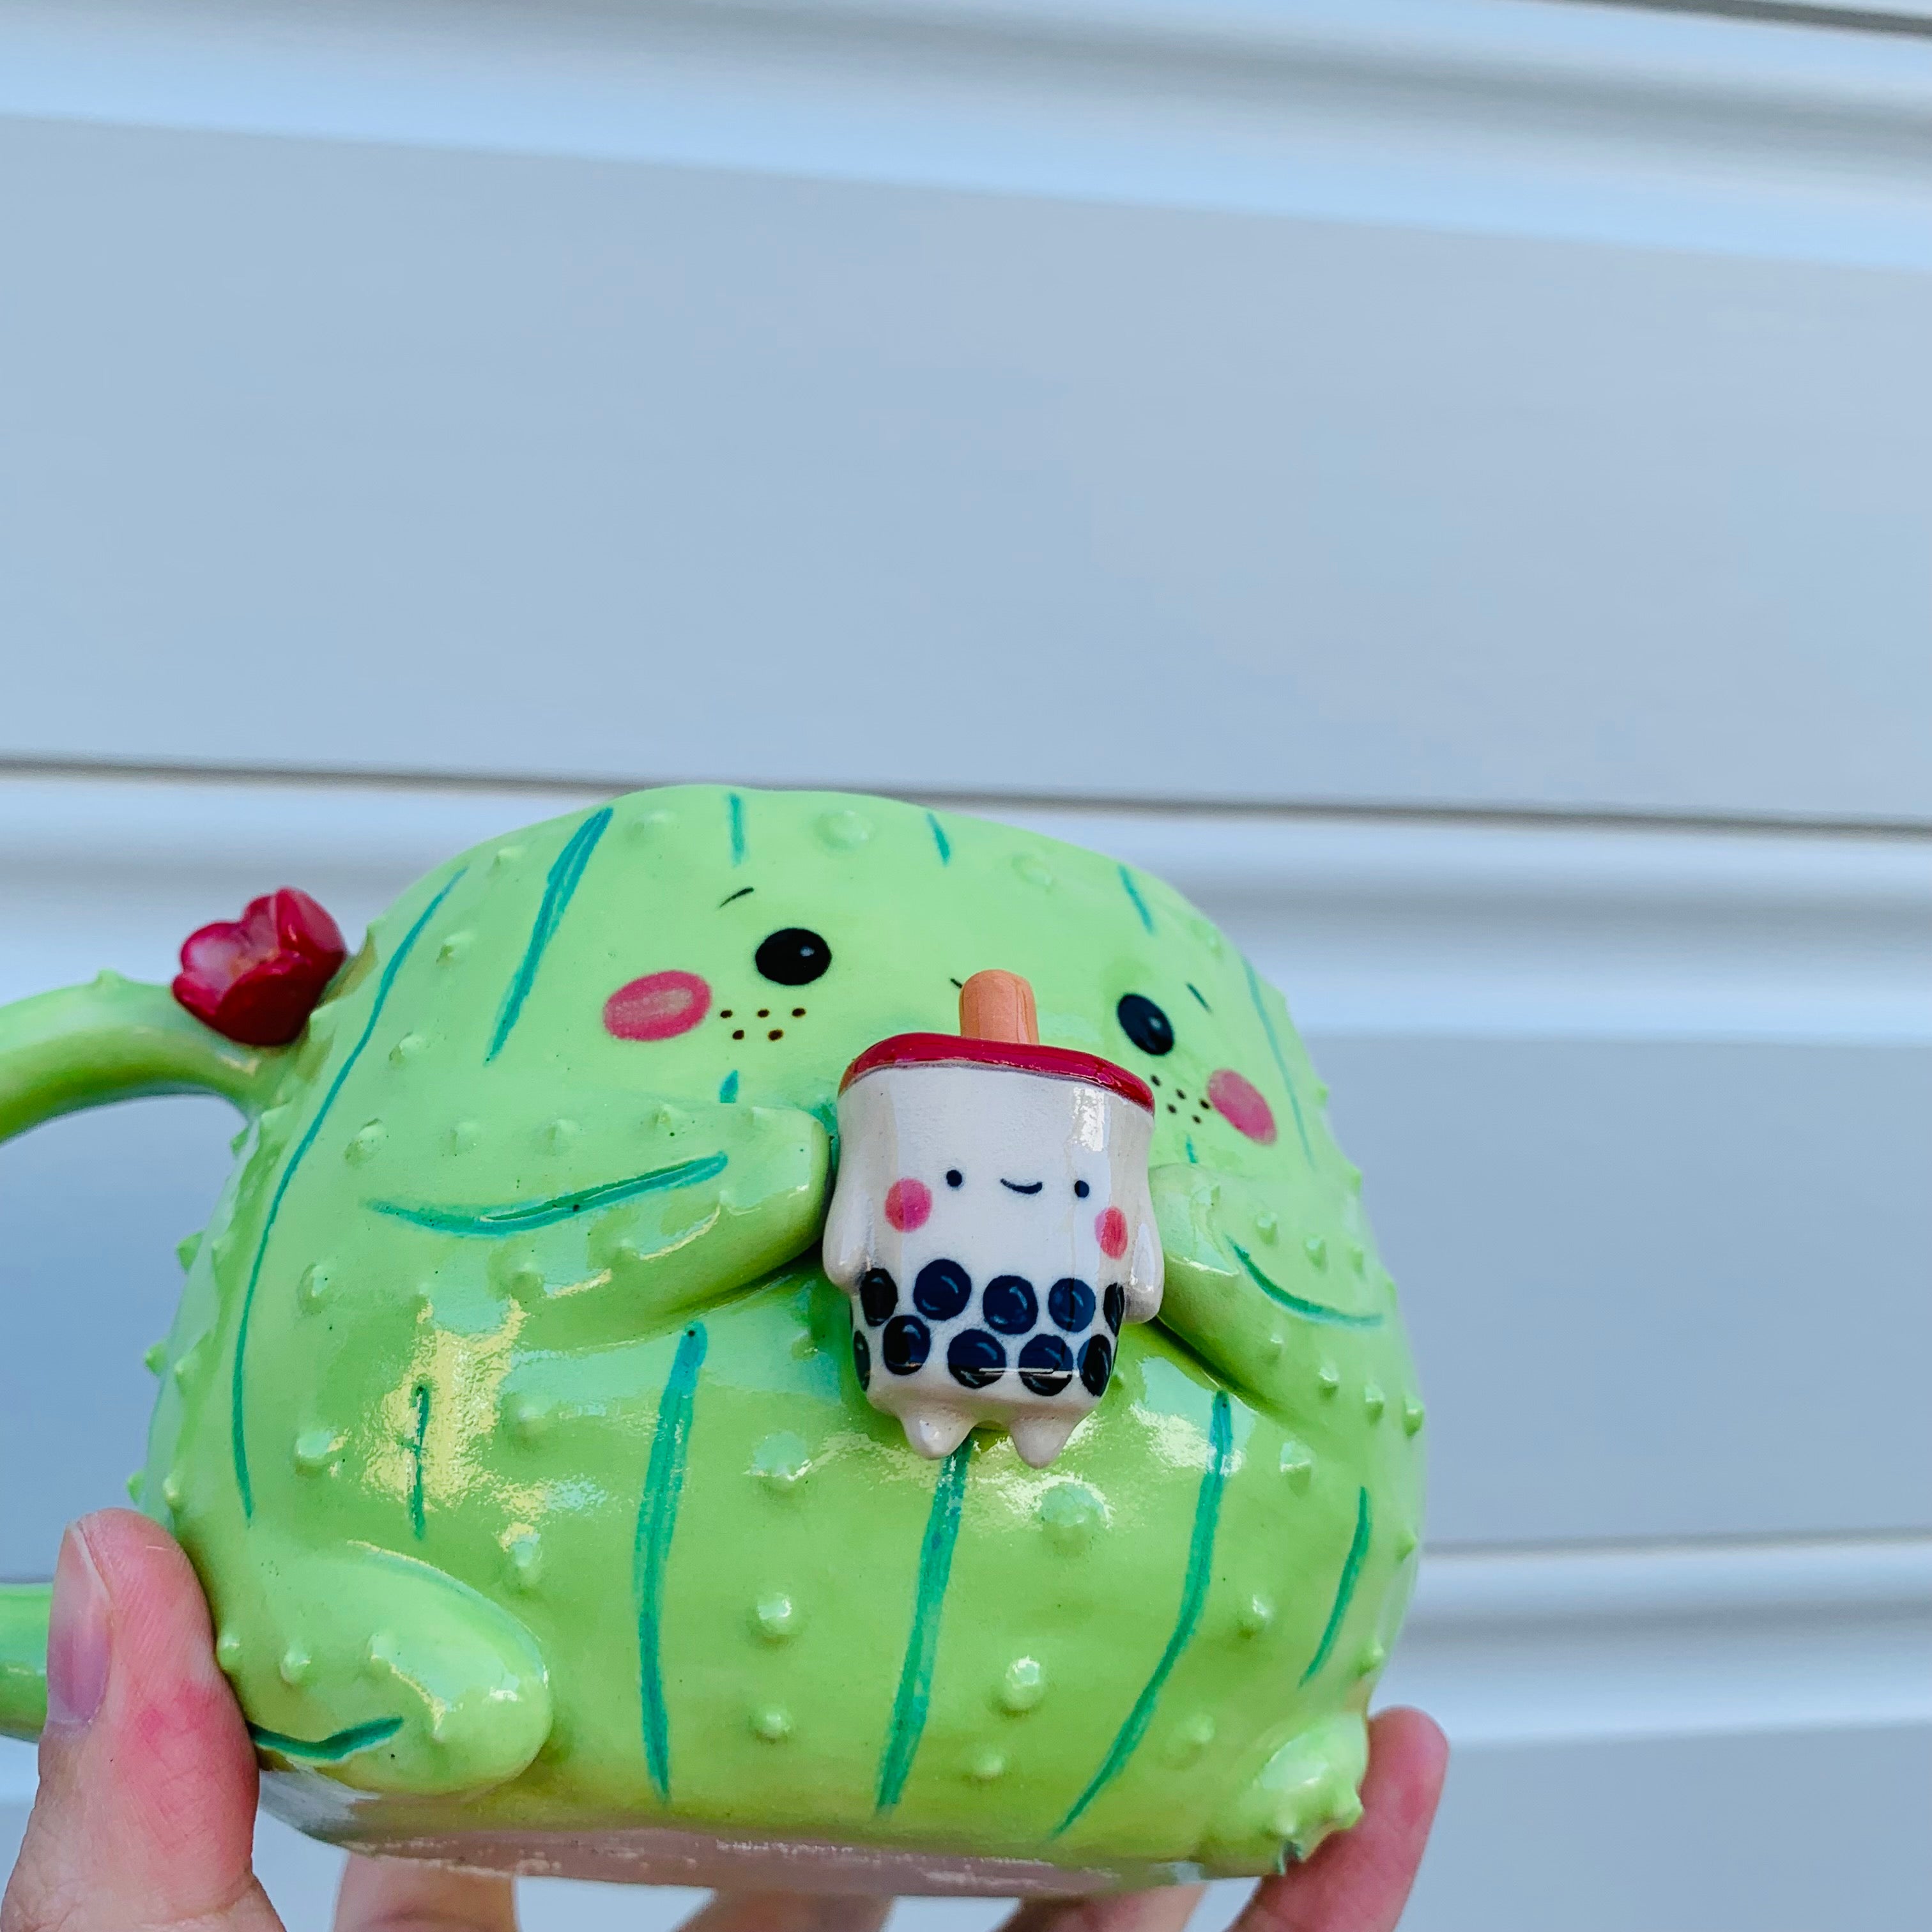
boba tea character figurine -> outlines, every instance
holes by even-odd
[[[268,1809],[338,1844],[488,1868],[758,1889],[1065,1894],[1275,1870],[1357,1816],[1369,1702],[1414,1577],[1426,1432],[1396,1297],[1288,1010],[1224,934],[1166,884],[1117,860],[1010,826],[878,798],[692,785],[636,794],[494,837],[410,884],[334,966],[332,927],[286,894],[194,940],[178,992],[111,975],[0,1007],[0,1142],[53,1115],[139,1094],[214,1092],[242,1118],[234,1167],[181,1256],[180,1300],[148,1358],[158,1390],[134,1500],[180,1540],[208,1596],[218,1657],[259,1748]],[[31,1736],[44,1720],[47,1587],[0,1584],[0,1730]],[[921,1274],[944,1260],[970,1283],[956,1316],[920,1312]],[[884,1358],[899,1313],[932,1337],[921,1375],[899,1376]],[[864,1071],[878,1042],[938,1035],[937,1060],[898,1052]],[[865,1275],[890,1274],[894,1306],[868,1322]]]
[[[961,1036],[910,1033],[876,1042],[846,1070],[838,1102],[842,1156],[824,1240],[826,1275],[855,1297],[853,1344],[856,1375],[874,1406],[898,1418],[914,1448],[934,1459],[950,1453],[977,1421],[1005,1424],[1022,1461],[1045,1467],[1107,1389],[1123,1323],[1150,1320],[1160,1310],[1162,1260],[1147,1177],[1154,1096],[1146,1082],[1099,1055],[1040,1046],[1032,988],[1018,975],[987,970],[967,980],[960,995]]]

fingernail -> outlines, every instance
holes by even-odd
[[[71,1526],[64,1535],[56,1565],[51,1606],[47,1654],[47,1703],[49,1724],[84,1726],[94,1718],[105,1692],[110,1660],[110,1615],[108,1595],[80,1528]]]

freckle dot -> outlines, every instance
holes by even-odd
[[[734,1040],[742,1040],[746,1036],[744,1029],[737,1029],[734,1031],[732,1036]]]
[[[774,1028],[768,1031],[768,1040],[772,1041],[778,1040],[783,1037],[783,1029]]]
[[[728,1020],[733,1017],[732,1010],[722,1010],[719,1014],[720,1020]]]
[[[770,1016],[769,1010],[761,1009],[758,1010],[756,1016],[760,1019],[769,1018]]]
[[[1148,1076],[1150,1084],[1158,1088],[1161,1084],[1159,1076],[1151,1074]]]
[[[800,1018],[806,1016],[806,1010],[801,1007],[791,1010],[791,1016],[794,1018]]]
[[[1174,1103],[1170,1102],[1166,1106],[1166,1111],[1171,1114],[1178,1114],[1178,1109]]]

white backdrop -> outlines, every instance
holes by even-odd
[[[614,786],[688,776],[875,786],[1025,820],[1166,874],[1232,928],[1290,996],[1404,1294],[1432,1404],[1433,1492],[1423,1589],[1388,1689],[1438,1710],[1460,1752],[1413,1924],[1616,1932],[1904,1927],[1923,1909],[1932,1759],[1932,36],[1768,24],[1566,4],[907,1],[760,8],[396,0],[313,6],[0,5],[0,998],[114,967],[161,977],[187,930],[286,880],[356,922],[456,846]],[[149,1396],[139,1352],[166,1321],[175,1237],[198,1223],[226,1157],[220,1108],[172,1101],[57,1123],[0,1155],[0,1574],[44,1569],[64,1518],[118,1495]],[[292,1924],[323,1920],[328,1858],[272,1831],[263,1850]],[[532,1888],[532,1924],[658,1924],[670,1902]],[[32,1784],[24,1752],[0,1759],[16,1824]],[[981,1908],[925,1906],[920,1924],[968,1932]]]

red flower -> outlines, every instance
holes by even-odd
[[[188,1011],[224,1036],[254,1046],[279,1046],[294,1040],[346,955],[341,933],[330,915],[312,898],[296,889],[284,888],[250,902],[238,921],[214,922],[194,932],[180,949],[182,972],[172,981],[173,997]]]

